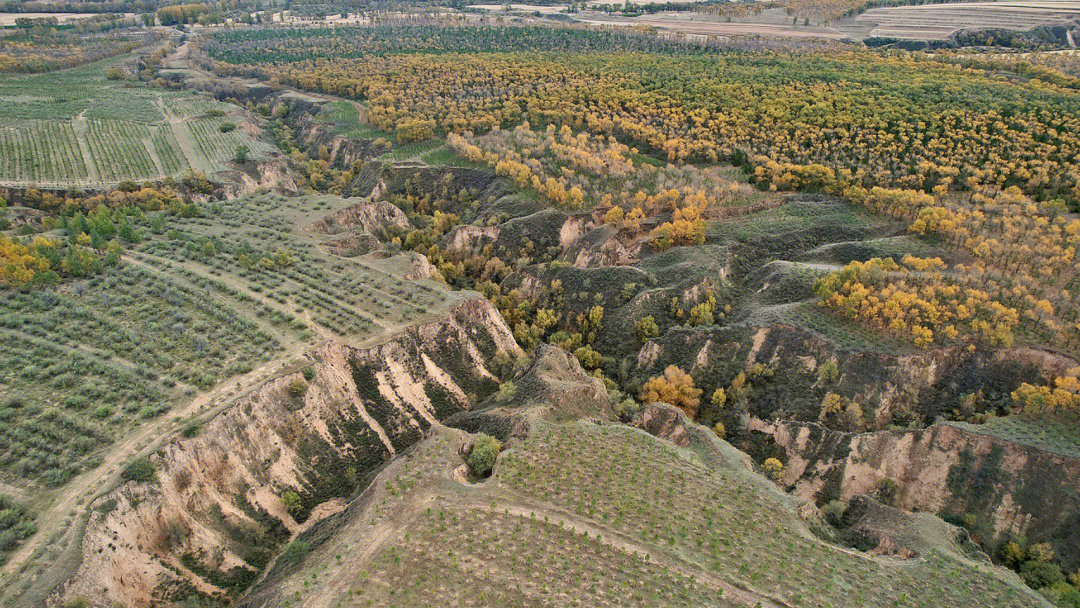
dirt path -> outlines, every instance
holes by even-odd
[[[87,121],[85,117],[86,110],[82,110],[75,118],[72,122],[72,125],[84,164],[87,170],[87,178],[89,182],[96,183],[100,181],[100,175],[94,162],[87,140],[88,128]]]
[[[177,116],[170,111],[164,102],[162,97],[158,95],[157,104],[162,114],[165,118],[177,144],[185,158],[189,167],[195,170],[207,172],[207,168],[196,161],[203,156],[197,153],[190,136],[190,133],[183,119]]]
[[[156,169],[157,175],[163,178],[166,174],[164,170],[163,165],[153,145],[152,139],[149,136],[141,139],[142,144],[153,163]]]

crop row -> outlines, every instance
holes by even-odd
[[[63,179],[76,181],[87,178],[87,170],[71,123],[48,121],[28,121],[0,129],[0,179],[31,182],[52,182]]]

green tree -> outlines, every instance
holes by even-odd
[[[643,343],[659,336],[659,328],[652,315],[648,315],[637,321],[636,326],[636,334],[639,340]]]
[[[489,475],[496,461],[498,454],[502,447],[501,442],[487,434],[481,433],[477,437],[467,457],[466,461],[473,473],[478,477],[485,477]]]

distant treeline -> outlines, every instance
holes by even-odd
[[[163,25],[167,26],[172,25],[194,23],[198,20],[199,16],[209,12],[209,8],[207,4],[203,3],[191,3],[161,7],[157,11],[157,19]]]
[[[877,37],[867,38],[864,42],[867,46],[874,47],[890,46],[912,51],[945,49],[971,47],[1001,47],[1020,50],[1048,50],[1068,47],[1067,33],[1068,26],[1057,26],[1042,26],[1024,31],[1000,29],[987,29],[956,32],[945,40],[910,40],[885,37]]]
[[[706,7],[714,5],[725,5],[730,3],[726,0],[706,0],[699,2],[691,2],[675,0],[661,3],[651,3],[639,4],[632,2],[613,2],[609,4],[591,5],[591,9],[612,13],[622,13],[628,15],[653,14],[661,12],[682,12],[701,11]]]
[[[154,12],[162,8],[170,8],[174,6],[187,6],[172,0],[86,0],[74,2],[60,2],[38,1],[19,2],[9,0],[0,3],[0,12],[5,13],[139,13]],[[244,8],[263,8],[286,7],[290,4],[290,0],[223,0],[216,2],[204,2],[210,9],[219,9],[224,10]]]
[[[0,3],[0,12],[9,13],[116,13],[154,11],[163,4],[160,0],[117,0],[69,2],[18,2],[10,1]]]

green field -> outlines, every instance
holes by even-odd
[[[129,264],[82,283],[53,290],[9,293],[0,304],[0,445],[3,449],[0,464],[11,479],[40,479],[48,485],[60,485],[82,469],[88,456],[141,421],[158,416],[174,407],[178,402],[281,351],[281,342],[250,320],[236,314],[220,300],[209,298],[194,285]]]
[[[340,606],[697,606],[936,607],[968,602],[1005,607],[1042,605],[1033,595],[988,566],[969,559],[942,525],[943,535],[917,539],[918,556],[911,559],[882,558],[821,541],[795,513],[793,501],[743,465],[741,453],[695,429],[688,450],[625,426],[581,421],[558,424],[533,419],[527,438],[511,440],[496,464],[492,478],[477,484],[452,482],[446,475],[461,459],[454,431],[439,428],[406,459],[398,460],[375,481],[361,511],[349,512],[349,520],[287,576],[277,580],[259,602],[292,607],[318,604]]]
[[[125,262],[91,279],[28,292],[12,292],[0,302],[0,465],[4,470],[3,482],[60,485],[92,463],[93,454],[134,427],[190,401],[193,397],[290,350],[330,336],[355,342],[366,342],[443,310],[445,305],[460,299],[432,281],[411,281],[401,278],[412,266],[403,258],[343,258],[326,251],[322,242],[332,237],[308,232],[307,221],[359,202],[334,196],[282,197],[274,195],[254,195],[226,202],[200,205],[197,218],[145,213],[133,220],[144,240],[128,249]]]
[[[296,320],[305,316],[320,330],[345,338],[362,340],[419,319],[452,298],[435,285],[405,281],[390,269],[394,260],[361,260],[339,257],[328,252],[322,244],[325,237],[309,233],[304,226],[313,219],[359,202],[329,195],[292,198],[271,194],[251,195],[222,204],[208,206],[205,218],[173,218],[162,237],[149,240],[138,247],[133,255],[145,264],[170,270],[183,269],[211,278],[221,285],[276,311],[276,317]],[[288,257],[287,264],[277,262]]]
[[[273,148],[261,139],[259,130],[240,108],[186,92],[173,92],[134,82],[107,80],[105,70],[125,60],[122,56],[62,71],[30,76],[0,75],[0,185],[50,187],[96,187],[113,185],[124,180],[150,180],[180,175],[194,169],[210,175],[226,168],[240,145],[248,145],[251,158],[265,158]],[[237,125],[234,130],[222,133],[221,126],[227,122]]]

